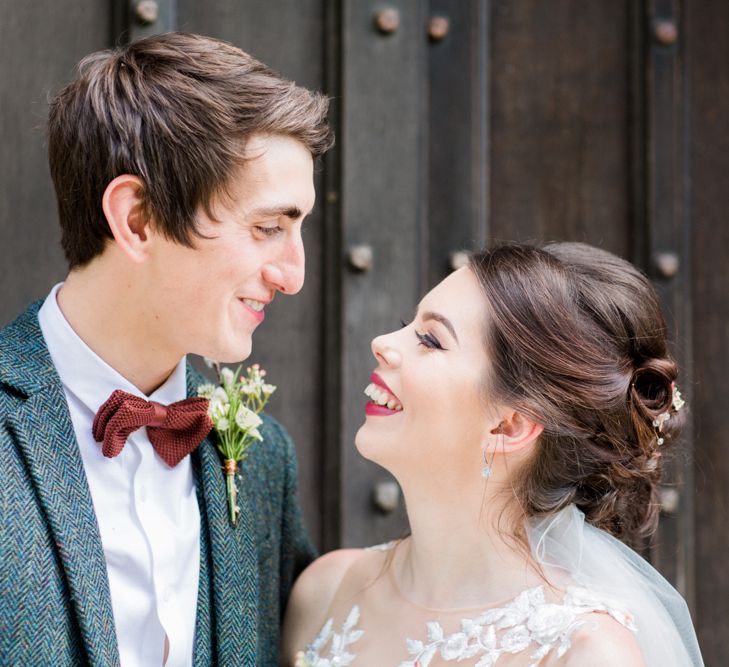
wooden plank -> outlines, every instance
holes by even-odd
[[[428,58],[428,142],[429,148],[428,201],[429,224],[427,232],[428,248],[426,287],[432,287],[453,269],[453,252],[482,248],[488,237],[488,118],[488,96],[489,2],[485,0],[466,2],[459,0],[431,0],[428,20],[447,20],[448,30],[444,37],[429,35]]]
[[[369,0],[344,0],[342,22],[342,122],[341,141],[343,241],[344,251],[357,244],[368,244],[374,251],[374,268],[364,273],[345,272],[343,278],[342,390],[343,394],[341,540],[344,545],[361,545],[393,538],[405,529],[404,509],[387,515],[376,513],[372,506],[372,493],[375,482],[390,479],[385,471],[362,458],[353,446],[354,436],[363,421],[365,399],[362,393],[376,364],[369,349],[372,337],[398,327],[400,318],[410,319],[421,292],[422,231],[426,223],[423,185],[426,173],[424,92],[425,88],[425,16],[423,4],[417,0],[402,0],[388,4],[399,11],[400,25],[392,34],[381,34],[374,26],[375,11],[382,9],[381,3]]]
[[[629,257],[628,181],[625,170],[628,163],[628,16],[627,3],[566,0],[538,3],[527,0],[492,0],[491,33],[491,231],[494,239],[577,240],[588,241]]]
[[[110,16],[109,4],[103,2],[67,0],[40,0],[32,3],[15,3],[5,8],[0,26],[0,135],[3,147],[0,157],[0,182],[2,189],[0,200],[0,325],[6,324],[32,300],[45,297],[53,284],[63,279],[68,270],[60,246],[60,229],[57,222],[56,203],[47,165],[45,132],[49,98],[72,78],[75,65],[85,54],[108,47]]]
[[[325,157],[323,204],[323,257],[322,280],[326,289],[322,289],[324,325],[323,344],[323,394],[326,398],[326,408],[321,411],[323,435],[321,442],[321,530],[322,550],[328,551],[340,547],[342,455],[342,431],[343,427],[341,362],[342,354],[342,269],[341,147],[342,30],[341,25],[342,17],[341,2],[326,3],[325,26],[326,38],[325,67],[326,89],[330,98],[330,121],[339,139]]]
[[[686,4],[687,74],[691,88],[688,115],[691,174],[690,180],[692,277],[692,310],[689,315],[695,331],[693,348],[694,376],[693,400],[690,404],[696,424],[695,463],[696,484],[695,503],[697,573],[695,619],[706,665],[729,665],[729,643],[726,638],[729,625],[729,570],[726,565],[729,545],[729,430],[726,425],[729,412],[729,355],[726,350],[729,343],[729,270],[729,225],[727,221],[727,196],[729,186],[729,4],[722,0],[695,0]]]
[[[648,0],[644,14],[645,58],[645,186],[645,251],[647,255],[642,263],[652,276],[666,314],[672,348],[681,370],[680,382],[684,397],[691,402],[691,370],[688,359],[691,332],[689,276],[690,270],[685,213],[685,170],[687,166],[684,145],[683,29],[680,3],[676,0]],[[663,513],[651,552],[652,560],[665,576],[674,583],[691,604],[693,592],[693,520],[692,516],[693,484],[692,466],[687,465],[692,449],[691,424],[689,419],[680,442],[672,443],[676,453],[669,458],[663,488],[678,493],[678,507],[674,511]]]

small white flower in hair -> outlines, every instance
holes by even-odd
[[[660,436],[664,425],[671,417],[671,411],[670,409],[660,414],[653,420],[652,425],[656,428],[658,438],[657,443],[660,447],[664,442],[664,438]],[[673,412],[677,412],[683,408],[685,404],[680,392],[676,386],[675,382],[671,383],[672,395],[672,403],[671,407]]]
[[[680,392],[674,383],[672,383],[673,396],[672,399],[672,404],[674,411],[678,412],[680,410],[684,407],[685,403],[684,399],[682,397]]]

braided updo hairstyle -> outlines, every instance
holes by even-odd
[[[486,389],[489,399],[511,407],[545,427],[533,455],[517,476],[513,487],[527,516],[556,512],[573,502],[584,512],[587,521],[634,545],[654,531],[659,514],[658,491],[663,450],[680,428],[683,414],[672,409],[673,388],[678,368],[668,353],[665,322],[655,292],[646,276],[631,264],[606,251],[578,243],[554,243],[541,248],[511,243],[471,255],[469,266],[478,279],[487,302],[486,345],[491,367]],[[667,411],[670,415],[659,432],[653,421]]]

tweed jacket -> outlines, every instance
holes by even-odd
[[[0,665],[88,665],[107,667],[120,664],[105,561],[97,520],[61,381],[52,363],[37,320],[38,301],[0,332]],[[238,524],[234,529],[228,521],[225,481],[212,433],[191,457],[201,517],[201,560],[193,663],[197,666],[278,666],[280,621],[293,580],[315,555],[302,524],[296,493],[296,467],[292,444],[282,427],[269,417],[264,417],[263,442],[255,443],[241,469]],[[188,395],[192,395],[203,378],[188,365],[187,372]]]

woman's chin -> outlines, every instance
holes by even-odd
[[[375,437],[370,431],[367,421],[365,421],[356,433],[354,442],[357,450],[364,458],[379,464],[382,456],[378,456],[386,446],[381,437]]]
[[[397,455],[395,447],[395,443],[392,438],[385,438],[381,432],[375,434],[366,420],[357,432],[355,436],[355,446],[361,456],[367,460],[380,466],[391,472]]]
[[[365,447],[365,442],[367,438],[363,432],[366,428],[366,422],[361,425],[356,434],[354,440],[355,446],[359,453],[367,458],[364,451]]]

